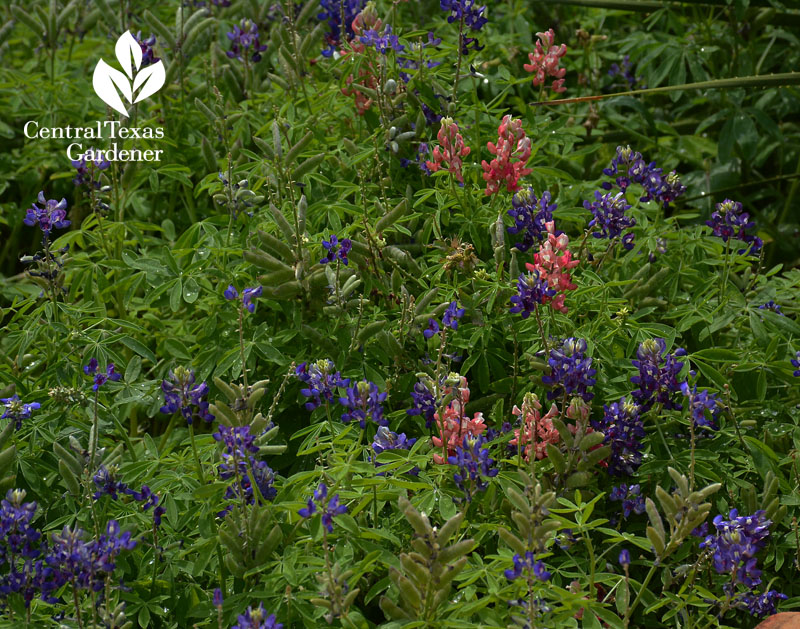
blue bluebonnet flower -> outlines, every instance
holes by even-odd
[[[609,76],[614,77],[621,75],[627,82],[630,89],[633,89],[642,79],[642,77],[637,77],[633,68],[633,65],[630,61],[630,55],[625,55],[622,60],[622,64],[613,63],[610,67],[608,74]],[[639,88],[642,89],[643,85]]]
[[[384,418],[382,403],[386,400],[387,392],[381,393],[375,383],[364,380],[356,383],[351,386],[346,386],[345,396],[339,398],[340,404],[349,410],[343,413],[341,418],[343,422],[348,423],[354,420],[358,421],[361,428],[365,429],[367,418],[381,426],[387,426],[389,421]]]
[[[739,609],[747,611],[753,616],[761,617],[770,616],[777,612],[776,606],[779,601],[788,599],[787,595],[774,590],[770,590],[759,595],[749,592],[739,594],[734,600],[734,606]]]
[[[209,388],[205,381],[195,386],[196,381],[194,371],[180,366],[169,372],[169,379],[162,381],[161,388],[165,397],[165,404],[160,408],[160,412],[170,415],[176,412],[180,411],[188,424],[192,424],[195,416],[210,424],[215,418],[209,411],[209,403],[204,399],[209,392]]]
[[[317,20],[327,21],[329,30],[325,35],[325,39],[328,45],[322,52],[323,57],[332,57],[335,49],[343,44],[342,37],[342,5],[344,9],[344,40],[349,42],[355,35],[352,26],[353,21],[364,7],[366,0],[320,0],[321,12],[317,14]]]
[[[587,390],[594,385],[596,381],[594,377],[596,370],[591,367],[593,358],[585,356],[587,345],[585,339],[567,338],[557,347],[551,350],[548,362],[551,368],[551,374],[542,376],[542,383],[552,387],[547,394],[548,400],[559,398],[565,394],[569,396],[578,395],[586,401],[590,401],[595,395]]]
[[[427,339],[431,338],[440,331],[440,327],[437,321],[433,318],[429,318],[428,326],[423,330],[423,336]]]
[[[250,433],[250,426],[231,427],[220,424],[217,432],[213,433],[213,438],[223,444],[222,462],[218,467],[220,480],[236,479],[226,490],[225,499],[243,499],[248,504],[261,503],[261,499],[273,500],[278,491],[273,487],[274,474],[265,461],[256,458],[260,448],[255,444],[257,436]],[[253,480],[258,491],[254,491]],[[226,513],[226,510],[217,515]]]
[[[222,592],[220,588],[215,588],[213,594],[212,604],[218,608],[222,607],[223,603],[223,597]]]
[[[22,403],[18,395],[15,394],[10,397],[0,399],[6,409],[0,419],[8,419],[15,422],[15,430],[19,430],[22,426],[22,421],[31,417],[32,411],[40,409],[41,405],[37,402],[26,403]]]
[[[476,32],[481,30],[488,20],[483,14],[487,6],[477,6],[475,0],[440,0],[440,9],[451,12],[447,19],[449,23],[463,23],[464,26]],[[478,45],[477,38],[470,38],[461,33],[461,39],[462,53],[466,55],[471,47],[476,51],[480,51],[483,47]]]
[[[300,509],[297,513],[303,518],[309,518],[313,516],[319,507],[322,514],[322,523],[329,533],[333,531],[333,518],[347,512],[347,506],[339,504],[339,495],[335,494],[326,504],[328,489],[324,483],[321,483],[315,491],[312,498],[308,500],[307,507]]]
[[[263,287],[261,285],[251,288],[245,288],[242,292],[242,301],[243,305],[249,312],[253,313],[255,309],[255,304],[253,303],[253,299],[261,296],[263,292]],[[237,290],[233,285],[229,285],[223,292],[225,298],[230,301],[238,298],[239,294]]]
[[[126,494],[130,491],[128,487],[124,482],[117,480],[116,476],[117,468],[113,466],[109,468],[101,464],[93,476],[92,480],[98,490],[93,494],[94,500],[98,500],[104,495],[108,495],[114,500],[118,499],[121,494]]]
[[[611,445],[611,452],[607,460],[608,472],[611,476],[633,475],[642,463],[642,441],[646,435],[640,415],[638,406],[623,396],[620,400],[609,405],[604,405],[604,417],[599,420],[591,420],[592,427],[605,435],[604,444]]]
[[[489,456],[489,451],[486,447],[487,440],[485,435],[472,436],[465,435],[461,444],[455,448],[455,455],[450,455],[447,460],[449,464],[458,466],[458,470],[454,474],[455,485],[465,494],[465,499],[468,503],[478,492],[486,490],[488,483],[485,479],[497,476],[499,470],[493,466],[495,461]]]
[[[542,279],[538,270],[528,271],[528,274],[523,273],[518,277],[517,287],[518,295],[513,295],[510,299],[512,306],[510,309],[510,313],[520,313],[523,319],[528,318],[535,309],[538,304],[542,304],[546,297],[553,297],[557,291],[548,287],[547,280]]]
[[[23,489],[9,489],[0,504],[0,565],[14,555],[30,559],[35,558],[39,553],[37,543],[42,534],[30,525],[38,507],[36,502],[24,502],[27,492]]]
[[[634,484],[630,485],[623,483],[618,486],[613,487],[609,495],[609,500],[613,502],[620,501],[622,505],[623,518],[627,519],[632,513],[641,514],[645,512],[645,499],[641,492],[640,484]]]
[[[428,167],[426,162],[430,160],[430,152],[428,144],[424,142],[421,142],[418,147],[415,159],[401,158],[400,163],[401,167],[407,168],[412,164],[416,164],[425,175],[430,176],[432,173],[431,169]]]
[[[667,240],[662,237],[656,237],[656,245],[655,252],[650,251],[648,255],[648,259],[650,263],[654,263],[657,259],[656,253],[665,254],[667,250]]]
[[[732,509],[729,514],[729,520],[725,520],[721,514],[716,516],[713,521],[717,533],[707,536],[699,548],[708,549],[713,553],[714,566],[717,573],[730,575],[733,580],[750,588],[761,583],[761,572],[758,568],[756,554],[765,547],[770,534],[769,529],[772,523],[761,509],[749,516],[738,516],[738,509]]]
[[[386,426],[380,426],[377,431],[373,442],[372,447],[375,453],[379,455],[382,451],[400,449],[406,450],[410,448],[416,443],[417,439],[415,438],[408,439],[404,433],[399,434],[392,431]]]
[[[399,76],[403,82],[408,83],[411,77],[409,73],[403,70],[418,70],[420,67],[420,57],[422,54],[424,59],[423,63],[429,69],[434,68],[442,63],[424,57],[422,51],[426,48],[430,47],[437,48],[442,40],[435,37],[431,30],[427,35],[427,41],[420,44],[411,43],[408,52],[411,57],[397,55],[397,63],[401,69]]]
[[[336,388],[347,385],[349,381],[341,377],[340,372],[336,371],[334,363],[328,359],[322,359],[310,364],[305,362],[296,367],[295,374],[308,387],[301,389],[301,394],[310,399],[305,405],[307,410],[312,411],[322,405],[323,398],[327,403],[333,402]]]
[[[283,629],[283,623],[276,623],[276,617],[273,613],[268,615],[261,602],[255,610],[252,606],[248,607],[245,613],[237,616],[237,624],[233,625],[230,629]]]
[[[106,367],[105,371],[99,369],[99,365],[96,358],[91,358],[88,364],[84,366],[84,372],[88,375],[94,376],[94,383],[92,388],[95,392],[104,384],[108,381],[119,381],[123,375],[115,372],[115,366],[113,363],[109,363]]]
[[[630,552],[626,549],[622,549],[619,554],[618,559],[619,564],[624,568],[626,568],[630,565],[631,561]]]
[[[769,310],[779,315],[784,316],[781,311],[781,307],[774,300],[770,300],[757,308],[764,310]]]
[[[665,409],[682,410],[682,405],[675,401],[675,394],[681,391],[681,383],[677,380],[684,363],[676,360],[677,357],[686,356],[686,351],[682,348],[678,348],[671,354],[666,352],[666,343],[663,338],[647,339],[641,343],[637,351],[638,360],[632,360],[633,366],[639,368],[639,374],[631,377],[631,382],[640,387],[632,392],[632,397],[641,407],[641,412],[646,412],[657,402],[663,404]]]
[[[634,218],[625,215],[626,211],[632,207],[625,201],[624,193],[620,192],[613,196],[610,192],[603,195],[599,191],[595,191],[595,202],[583,201],[584,208],[592,212],[594,218],[589,223],[590,228],[598,226],[600,230],[591,232],[595,238],[602,238],[613,239],[619,237],[624,230],[632,228],[637,224]],[[629,232],[620,239],[625,249],[632,249],[634,237],[633,232]]]
[[[72,223],[66,217],[66,212],[67,202],[63,197],[61,201],[49,200],[46,199],[43,192],[39,192],[37,199],[42,208],[33,203],[31,208],[26,209],[26,216],[23,220],[24,224],[30,226],[34,226],[38,224],[45,237],[49,237],[50,232],[54,229],[62,229],[67,227]]]
[[[434,383],[428,379],[428,381],[419,381],[415,384],[411,393],[413,404],[412,408],[406,410],[408,415],[420,415],[425,418],[426,428],[430,428],[434,420],[434,416],[437,411],[437,401],[430,387]]]
[[[261,53],[267,49],[267,45],[260,42],[258,27],[255,23],[248,19],[242,19],[239,25],[235,25],[233,31],[226,33],[232,44],[231,50],[226,52],[228,57],[243,60],[243,55],[249,55],[249,59],[254,62],[258,62],[262,58]]]
[[[133,36],[141,48],[142,56],[141,67],[143,68],[153,64],[159,61],[159,57],[155,57],[153,47],[156,43],[156,39],[154,35],[151,35],[148,39],[143,38],[140,30]]]
[[[85,185],[97,189],[101,187],[98,171],[106,170],[110,166],[110,162],[104,158],[101,151],[95,151],[94,155],[98,155],[95,160],[88,160],[83,157],[77,160],[71,160],[71,164],[78,171],[73,179],[73,183],[77,186]]]
[[[522,189],[514,194],[512,198],[512,208],[507,213],[515,220],[515,225],[507,228],[508,233],[514,235],[522,233],[522,241],[514,244],[519,251],[526,252],[533,246],[539,244],[547,235],[546,223],[553,220],[553,211],[557,209],[557,204],[551,202],[552,198],[549,191],[543,191],[541,198],[537,197],[532,187]],[[556,237],[562,232],[555,232]]]
[[[689,411],[692,416],[695,427],[704,427],[714,430],[718,429],[716,421],[721,411],[720,407],[717,404],[717,394],[709,394],[708,390],[704,390],[698,393],[696,384],[690,389],[688,382],[685,381],[680,384],[680,388],[683,395],[689,399]],[[710,413],[710,417],[706,417],[706,410]]]
[[[399,41],[398,37],[392,34],[392,30],[391,25],[387,24],[382,35],[375,29],[366,30],[360,38],[361,43],[369,47],[373,47],[379,52],[384,55],[391,49],[398,53],[402,52],[405,48]]]
[[[161,519],[165,512],[165,508],[159,504],[160,498],[157,494],[153,493],[147,485],[143,485],[140,492],[130,491],[130,493],[135,500],[143,503],[142,506],[143,511],[148,511],[150,507],[154,507],[153,516],[154,525],[158,528],[161,524]]]
[[[755,223],[749,220],[749,213],[743,211],[742,203],[726,199],[722,202],[715,205],[716,209],[711,215],[711,219],[705,223],[712,229],[713,235],[719,237],[726,243],[731,237],[750,244],[749,249],[741,249],[737,252],[741,254],[746,251],[750,254],[757,253],[763,245],[762,240],[756,236],[747,234],[746,230],[754,227]]]
[[[347,256],[352,247],[352,243],[350,239],[344,237],[340,242],[337,236],[332,234],[328,240],[323,240],[323,246],[327,252],[326,256],[320,260],[320,264],[332,263],[338,258],[343,264],[348,265],[349,261]]]
[[[796,359],[790,359],[791,365],[797,368],[793,373],[793,377],[800,377],[800,351],[796,351]]]
[[[463,315],[466,309],[462,308],[458,308],[458,305],[456,301],[452,301],[444,312],[442,320],[443,325],[454,330],[458,330],[458,321]]]
[[[646,201],[655,200],[661,203],[666,210],[670,203],[685,192],[685,188],[680,181],[677,173],[673,171],[664,177],[662,168],[657,168],[655,162],[646,163],[640,152],[634,152],[629,146],[623,147],[618,145],[615,157],[612,160],[610,167],[603,170],[604,174],[608,176],[616,176],[615,183],[623,193],[631,183],[637,183],[645,189],[640,201]],[[613,186],[610,182],[603,182],[602,187],[607,190],[611,190]]]
[[[513,559],[514,565],[514,569],[506,569],[504,573],[507,579],[512,581],[522,576],[523,572],[532,575],[540,581],[548,581],[551,575],[546,569],[545,564],[540,560],[536,560],[534,552],[526,551],[524,555],[515,554]]]

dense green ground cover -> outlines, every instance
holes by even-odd
[[[36,0],[0,6],[0,412],[0,625],[41,627],[411,627],[752,627],[765,615],[798,607],[800,450],[800,194],[800,13],[787,2],[486,1],[311,0],[307,2]]]

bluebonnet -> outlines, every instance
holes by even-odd
[[[15,422],[15,430],[19,430],[22,426],[23,420],[31,418],[32,411],[40,409],[41,405],[37,402],[26,403],[22,403],[18,395],[15,394],[10,397],[0,399],[6,409],[0,419],[8,419]]]
[[[312,411],[322,405],[323,398],[327,403],[333,402],[336,388],[347,385],[348,381],[342,378],[339,371],[335,371],[335,364],[327,358],[311,363],[304,362],[296,367],[295,374],[308,387],[301,389],[301,394],[310,399],[305,405],[307,410]]]
[[[265,461],[257,459],[254,455],[258,454],[259,448],[255,443],[257,436],[250,433],[250,426],[231,427],[220,424],[217,432],[213,433],[213,438],[223,444],[222,461],[218,468],[220,479],[227,480],[234,478],[235,482],[228,486],[225,495],[226,499],[242,499],[248,504],[261,503],[261,499],[272,500],[277,495],[277,491],[273,486],[274,474]],[[259,491],[254,491],[253,481]],[[217,515],[225,514],[226,510]]]
[[[321,52],[324,57],[331,57],[337,47],[342,44],[342,3],[344,8],[344,39],[349,42],[355,35],[352,28],[352,23],[355,18],[364,7],[366,0],[320,0],[321,12],[317,14],[317,19],[327,21],[329,29],[325,36],[327,47]]]
[[[624,213],[632,207],[625,200],[624,194],[620,192],[614,195],[610,192],[604,195],[595,190],[595,202],[584,201],[584,208],[592,212],[594,218],[589,223],[590,228],[597,226],[601,231],[592,231],[593,237],[612,239],[619,237],[624,230],[632,228],[636,225],[636,220]],[[629,232],[622,237],[621,241],[624,247],[629,250],[633,247],[634,233]]]
[[[523,556],[515,554],[513,559],[514,565],[513,569],[506,569],[504,573],[507,579],[512,581],[522,576],[524,572],[533,576],[541,581],[548,581],[551,575],[546,569],[545,564],[540,560],[536,560],[535,555],[532,551],[526,551]]]
[[[739,594],[735,599],[734,606],[739,609],[747,611],[753,616],[763,617],[772,615],[777,612],[776,605],[778,601],[788,599],[787,595],[774,590],[769,590],[759,595],[749,592]]]
[[[92,478],[97,490],[93,495],[93,500],[98,500],[104,495],[110,496],[113,500],[117,500],[123,495],[130,495],[136,502],[141,502],[143,511],[147,511],[154,506],[154,524],[160,527],[161,517],[165,511],[164,507],[159,505],[159,496],[151,491],[148,485],[143,485],[140,491],[133,490],[125,483],[115,478],[118,471],[116,466],[107,467],[102,463]]]
[[[463,315],[466,309],[462,308],[458,308],[458,305],[456,301],[452,301],[444,312],[442,320],[443,325],[454,330],[458,330],[458,321]]]
[[[645,499],[641,492],[640,484],[634,484],[630,485],[623,483],[618,486],[613,487],[609,495],[609,500],[613,502],[621,502],[623,518],[627,519],[632,513],[641,514],[645,512]]]
[[[242,292],[242,304],[249,312],[253,313],[255,309],[255,304],[253,303],[253,299],[261,296],[263,292],[263,287],[261,285],[251,288],[245,288]],[[223,292],[224,297],[229,301],[238,298],[239,294],[237,290],[233,285],[229,285]]]
[[[620,74],[627,81],[630,89],[633,89],[642,79],[642,77],[636,77],[633,65],[630,61],[630,55],[625,55],[622,60],[622,64],[613,63],[610,67],[608,74],[609,76],[614,77]]]
[[[533,188],[522,188],[512,196],[512,208],[507,213],[515,220],[515,225],[507,228],[508,233],[514,235],[522,233],[522,241],[514,244],[519,251],[526,252],[533,246],[539,244],[547,235],[546,223],[553,220],[553,211],[557,209],[557,204],[551,202],[552,198],[549,191],[543,191],[541,198],[537,198]]]
[[[73,179],[73,183],[77,186],[85,185],[97,189],[101,188],[98,171],[106,170],[110,166],[110,162],[103,157],[101,152],[98,151],[94,154],[101,153],[95,160],[88,160],[82,157],[80,159],[71,161],[72,166],[78,171]]]
[[[499,470],[494,466],[494,461],[489,455],[489,450],[486,446],[487,440],[484,435],[473,436],[465,435],[461,444],[455,448],[455,455],[450,455],[447,460],[449,464],[459,467],[453,477],[456,485],[465,495],[464,499],[468,502],[480,491],[484,491],[488,486],[488,482],[483,479],[497,476]]]
[[[159,57],[155,57],[153,47],[156,43],[156,39],[154,35],[151,35],[148,39],[143,38],[140,30],[133,36],[141,48],[142,56],[141,67],[143,68],[159,61]]]
[[[785,316],[781,311],[781,307],[773,300],[771,300],[758,307],[759,309],[764,310],[769,310],[779,315]]]
[[[437,321],[433,318],[429,318],[428,325],[423,331],[423,336],[427,339],[431,338],[440,331],[440,327]]]
[[[60,201],[50,200],[46,199],[43,192],[39,192],[37,199],[42,208],[34,204],[26,210],[26,215],[23,221],[25,225],[32,226],[38,225],[47,239],[50,233],[53,229],[62,229],[67,227],[72,223],[66,217],[66,212],[67,202],[63,197]]]
[[[557,291],[548,287],[547,280],[542,279],[538,270],[533,270],[526,274],[524,273],[519,276],[517,284],[518,295],[513,295],[510,299],[512,306],[510,309],[510,313],[521,313],[522,318],[528,318],[535,309],[538,304],[542,304],[546,297],[553,297]]]
[[[742,203],[726,199],[722,202],[715,205],[715,209],[710,218],[706,223],[712,230],[713,235],[719,237],[727,243],[730,238],[734,238],[751,245],[748,249],[737,250],[739,254],[747,252],[751,254],[756,253],[762,248],[763,242],[759,237],[745,233],[756,224],[749,220],[749,213],[743,211]]]
[[[647,339],[641,343],[637,351],[637,360],[632,360],[632,364],[639,369],[639,374],[631,377],[631,382],[640,387],[632,392],[632,397],[641,407],[641,412],[646,412],[657,402],[663,404],[665,409],[682,410],[682,405],[675,401],[675,394],[680,392],[681,383],[677,380],[684,363],[676,360],[677,357],[686,356],[686,351],[682,348],[678,348],[671,354],[666,352],[666,343],[663,338]]]
[[[375,29],[366,30],[360,38],[361,43],[369,47],[373,47],[379,52],[384,55],[391,49],[398,53],[402,52],[405,48],[399,41],[398,37],[392,34],[392,30],[391,25],[387,24],[382,35]]]
[[[222,607],[223,603],[223,597],[222,592],[220,588],[215,588],[213,593],[213,597],[212,602],[215,607]]]
[[[665,254],[667,250],[667,240],[662,237],[656,237],[656,245],[655,252],[661,254]],[[649,251],[648,258],[651,263],[656,261],[657,257],[653,251]]]
[[[99,369],[99,365],[96,358],[91,358],[88,364],[84,366],[84,372],[88,375],[92,375],[94,383],[92,389],[96,391],[104,384],[108,381],[119,381],[122,377],[120,373],[116,373],[114,363],[109,363],[104,370]]]
[[[708,390],[704,390],[698,393],[696,384],[690,389],[688,382],[685,381],[680,384],[681,393],[689,399],[689,409],[695,427],[704,427],[714,430],[719,429],[716,422],[721,410],[717,403],[717,394],[709,394]],[[706,416],[706,409],[710,414],[710,418]]]
[[[315,491],[312,498],[308,500],[307,507],[301,508],[297,513],[303,518],[309,518],[313,516],[319,507],[322,514],[322,523],[329,533],[333,531],[333,518],[347,512],[347,506],[339,504],[339,496],[337,493],[327,501],[328,489],[325,483],[321,483]]]
[[[261,53],[267,49],[267,45],[260,42],[258,27],[255,23],[248,19],[242,19],[239,25],[234,25],[234,30],[227,33],[227,37],[231,40],[232,44],[231,50],[226,52],[228,57],[243,60],[243,56],[249,56],[250,61],[257,62],[262,58]]]
[[[408,83],[411,77],[411,75],[403,70],[418,70],[421,64],[420,59],[424,49],[430,47],[436,48],[441,42],[441,38],[436,38],[433,32],[428,32],[426,42],[419,44],[412,43],[409,48],[408,54],[416,55],[416,58],[397,55],[397,64],[401,69],[399,76],[403,82]],[[433,68],[441,64],[441,62],[433,61],[427,58],[423,64],[429,69]]]
[[[363,430],[366,426],[366,422],[368,419],[382,426],[388,425],[388,420],[384,419],[382,403],[386,400],[387,392],[381,393],[375,383],[363,380],[345,388],[345,396],[339,398],[340,404],[349,410],[343,413],[341,418],[346,424],[356,419]]]
[[[283,629],[283,624],[276,622],[276,617],[273,613],[268,615],[261,602],[255,610],[252,606],[248,607],[245,613],[237,616],[237,624],[233,625],[230,629]]]
[[[434,420],[434,416],[437,411],[437,401],[429,385],[434,385],[429,379],[427,382],[419,381],[415,384],[411,393],[413,404],[412,408],[406,410],[408,415],[420,415],[425,418],[426,428],[430,428]]]
[[[447,19],[449,23],[458,22],[476,32],[481,30],[488,20],[484,15],[486,6],[478,6],[475,0],[440,0],[440,9],[451,12]],[[480,51],[483,47],[479,45],[476,38],[467,37],[461,32],[461,38],[462,54],[468,54],[471,47],[476,51]]]
[[[332,234],[328,240],[323,240],[323,246],[327,252],[326,256],[320,260],[320,264],[324,264],[331,263],[338,259],[345,265],[348,265],[349,261],[347,256],[352,247],[352,243],[350,239],[344,237],[340,242],[337,236]]]
[[[39,552],[36,544],[42,535],[30,525],[38,507],[36,502],[24,502],[27,492],[23,489],[9,489],[0,504],[0,564],[9,559],[9,555],[16,555],[30,559],[38,556]]]
[[[796,359],[790,359],[791,365],[797,368],[793,373],[793,377],[800,377],[800,351],[796,351]]]
[[[551,350],[548,362],[551,368],[551,373],[542,377],[542,384],[550,385],[551,389],[547,394],[548,400],[556,399],[565,394],[571,396],[576,395],[582,397],[586,401],[590,401],[595,395],[587,390],[594,385],[596,370],[591,367],[593,358],[585,356],[587,345],[585,339],[567,338],[557,347]]]
[[[375,453],[379,455],[382,451],[400,449],[407,450],[416,443],[417,439],[415,438],[408,439],[404,433],[399,434],[392,431],[386,426],[380,426],[377,431],[373,442],[372,447]]]
[[[162,381],[161,388],[165,397],[165,404],[160,408],[160,412],[170,415],[176,412],[180,411],[188,424],[192,424],[195,416],[210,424],[214,419],[214,415],[209,412],[209,403],[204,399],[209,392],[209,388],[205,381],[195,386],[196,381],[194,371],[180,366],[169,372],[169,378]]]
[[[633,475],[642,463],[643,440],[646,435],[640,415],[638,405],[628,400],[623,396],[620,400],[609,405],[604,405],[604,417],[599,420],[591,420],[592,427],[605,435],[604,444],[611,446],[611,452],[607,460],[608,472],[611,476]]]
[[[632,150],[629,145],[625,147],[617,146],[616,153],[609,167],[603,170],[604,175],[615,177],[615,183],[624,194],[631,183],[637,183],[645,189],[640,201],[657,200],[666,209],[672,201],[685,192],[685,188],[674,171],[664,176],[662,168],[657,168],[655,162],[646,163],[641,154]],[[602,187],[606,190],[611,190],[613,186],[610,182],[603,182]]]
[[[427,162],[430,156],[430,152],[428,144],[424,142],[421,142],[418,147],[415,159],[413,160],[406,158],[400,158],[400,164],[403,168],[407,168],[412,164],[416,164],[424,174],[430,176],[432,173],[431,169],[427,166]]]
[[[730,575],[733,580],[750,588],[761,583],[761,572],[757,565],[756,554],[765,547],[770,534],[769,529],[772,523],[766,516],[765,511],[759,510],[749,516],[739,516],[736,508],[729,512],[729,520],[725,520],[721,514],[716,516],[713,521],[716,530],[716,534],[708,535],[699,547],[713,552],[714,567],[717,573]]]
[[[631,561],[630,552],[626,549],[622,549],[619,554],[618,559],[619,564],[624,568],[626,568],[630,565]]]

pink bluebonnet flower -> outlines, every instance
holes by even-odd
[[[439,412],[434,412],[434,422],[439,432],[439,436],[432,436],[432,441],[435,447],[433,457],[435,464],[445,464],[448,460],[438,452],[444,452],[445,446],[448,457],[456,454],[456,448],[463,443],[464,436],[478,437],[486,428],[482,413],[477,412],[471,419],[464,414],[464,407],[469,402],[470,392],[465,377],[452,374],[447,380],[459,382],[457,386],[447,386],[443,392],[444,398],[452,396],[451,400],[445,409],[441,418]]]
[[[542,241],[547,235],[546,223],[553,221],[553,211],[557,208],[557,204],[551,202],[551,194],[547,191],[543,192],[541,199],[537,198],[532,186],[519,191],[512,196],[512,208],[507,213],[515,220],[515,225],[507,228],[508,233],[514,235],[522,233],[522,242],[518,242],[514,245],[520,252],[526,252],[534,245]]]
[[[108,381],[119,381],[123,375],[115,372],[115,366],[113,363],[109,363],[104,371],[100,369],[96,358],[91,358],[88,364],[84,366],[84,372],[88,375],[94,376],[94,383],[92,388],[95,392],[104,384]]]
[[[532,169],[525,166],[531,154],[531,140],[526,135],[520,119],[514,119],[509,115],[505,115],[498,129],[498,139],[496,143],[488,142],[487,147],[489,152],[496,157],[490,162],[482,161],[483,177],[487,184],[485,191],[486,195],[496,194],[500,189],[501,184],[505,183],[508,192],[514,192],[519,189],[519,179],[531,173]]]
[[[555,291],[555,295],[546,295],[542,303],[544,304],[551,303],[552,308],[566,314],[568,309],[564,304],[567,291],[578,289],[576,284],[572,283],[570,270],[579,264],[579,259],[572,260],[572,252],[568,249],[569,239],[566,234],[556,232],[554,222],[550,221],[545,224],[547,238],[540,247],[538,253],[534,254],[534,264],[526,263],[526,268],[530,271],[537,271],[542,279],[547,281],[548,288]]]
[[[169,372],[169,378],[162,381],[161,387],[165,398],[165,404],[160,408],[160,412],[169,415],[180,411],[188,424],[192,424],[195,416],[210,424],[215,418],[209,411],[209,402],[204,399],[209,392],[209,388],[205,381],[195,386],[195,376],[194,371],[180,366]]]
[[[564,43],[558,46],[554,45],[555,37],[552,27],[549,31],[537,33],[538,40],[536,43],[534,52],[529,53],[530,64],[524,64],[523,67],[526,71],[535,73],[532,82],[534,86],[543,85],[548,76],[554,78],[551,89],[559,94],[566,91],[564,87],[566,68],[559,68],[561,58],[567,53],[567,47]]]
[[[39,192],[37,199],[42,208],[33,203],[31,208],[26,209],[26,216],[23,220],[24,224],[30,226],[34,226],[38,224],[45,237],[49,237],[50,232],[54,229],[62,229],[67,227],[72,223],[66,217],[66,212],[67,202],[63,197],[60,201],[50,200],[46,199],[43,192]]]
[[[283,629],[283,624],[276,622],[276,617],[274,613],[268,615],[261,602],[257,608],[249,606],[244,614],[237,615],[237,624],[233,625],[230,629]]]
[[[243,60],[244,56],[249,56],[250,61],[257,62],[262,58],[261,53],[267,49],[267,45],[260,42],[258,27],[255,23],[246,18],[241,20],[240,25],[234,25],[234,30],[227,33],[227,37],[231,40],[232,44],[231,50],[226,52],[228,57]]]
[[[22,403],[18,395],[14,394],[12,397],[0,399],[5,407],[3,414],[0,419],[8,419],[15,422],[15,430],[19,430],[22,426],[22,421],[31,417],[33,411],[39,409],[41,405],[37,402],[26,403]]]
[[[547,443],[557,445],[560,440],[560,435],[554,425],[552,420],[560,415],[559,410],[554,402],[545,416],[540,413],[542,406],[537,396],[531,392],[524,396],[521,409],[515,405],[512,410],[512,414],[521,418],[521,428],[514,430],[515,438],[509,442],[512,446],[524,447],[523,456],[525,460],[529,461],[532,453],[539,461],[547,456]]]
[[[431,161],[425,161],[431,172],[436,172],[445,167],[463,185],[462,158],[470,154],[471,149],[465,145],[457,124],[450,118],[442,118],[440,129],[437,135],[439,146],[434,147]]]

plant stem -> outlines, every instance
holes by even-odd
[[[204,485],[206,481],[204,475],[202,467],[197,450],[195,441],[195,437],[194,433],[193,424],[189,424],[189,428],[191,443],[192,448],[197,468],[199,480]]]
[[[654,575],[657,568],[657,563],[654,563],[647,574],[636,597],[633,602],[628,608],[623,619],[623,626],[627,629],[633,612],[637,607],[644,592],[647,588]]]

